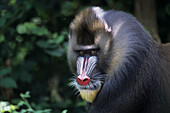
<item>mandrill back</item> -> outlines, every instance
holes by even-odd
[[[112,10],[106,11],[98,7],[91,7],[84,10],[78,14],[70,25],[69,32],[68,62],[71,70],[75,75],[72,79],[70,85],[74,87],[80,92],[80,96],[86,101],[87,101],[89,113],[170,113],[170,44],[159,44],[153,40],[151,36],[137,20],[132,16],[126,13],[119,11]]]

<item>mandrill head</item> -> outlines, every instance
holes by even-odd
[[[103,84],[104,84],[106,78],[106,74],[108,65],[109,57],[108,51],[110,50],[110,45],[112,41],[112,36],[111,29],[107,24],[102,18],[103,13],[104,14],[103,10],[97,7],[91,7],[93,8],[88,8],[78,14],[70,25],[69,32],[69,43],[68,56],[68,60],[70,68],[74,74],[76,76],[74,76],[70,85],[75,87],[80,93],[81,97],[88,102],[92,103],[95,98],[101,89]]]

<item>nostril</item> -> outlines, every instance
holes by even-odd
[[[84,82],[88,82],[89,80],[89,78],[86,78],[82,81]]]
[[[89,80],[86,78],[82,81],[85,82]]]
[[[83,81],[79,78],[77,78],[78,82],[82,82]]]

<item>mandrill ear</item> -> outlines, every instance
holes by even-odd
[[[112,31],[111,27],[109,27],[106,23],[105,21],[105,28],[106,32],[111,32]]]
[[[111,27],[107,24],[103,16],[105,15],[105,14],[104,10],[99,7],[93,7],[92,9],[96,15],[100,20],[104,22],[105,28],[106,33],[107,32],[111,32],[112,31]]]

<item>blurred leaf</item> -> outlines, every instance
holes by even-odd
[[[29,41],[26,41],[24,44],[26,48],[30,51],[34,49],[34,44]]]
[[[0,27],[1,27],[5,24],[6,20],[6,19],[2,17],[1,19],[0,17]]]
[[[62,10],[62,14],[66,16],[68,16],[74,13],[73,12],[71,5],[72,5],[70,1],[67,1],[67,3],[66,1],[64,5],[63,3]]]
[[[20,70],[23,71],[30,71],[35,68],[36,64],[36,61],[30,60],[26,60],[28,61],[24,62],[23,66],[22,64]]]
[[[34,17],[33,19],[32,17],[32,22],[36,24],[37,25],[42,23],[42,22],[40,17]]]
[[[51,50],[45,50],[46,53],[50,55],[55,57],[59,57],[63,55],[64,51],[64,49],[62,48],[57,48],[59,49]]]
[[[17,105],[18,107],[19,105],[19,107],[24,105],[25,104],[24,101],[19,101]]]
[[[42,27],[38,27],[34,29],[32,29],[32,33],[38,36],[49,35],[51,34],[49,33],[48,29],[43,26]]]
[[[114,0],[106,0],[107,4],[110,6],[112,6],[114,4]]]
[[[63,42],[65,37],[62,35],[60,35],[57,40],[56,43],[59,44]]]
[[[62,43],[63,42],[64,42],[65,37],[62,35],[61,35],[56,39],[49,39],[47,40],[49,44],[54,44],[58,45]]]
[[[86,102],[85,101],[81,101],[77,103],[76,106],[80,107],[81,106],[86,106]]]
[[[16,41],[21,43],[23,40],[23,38],[19,35],[16,36]]]
[[[11,98],[11,103],[16,104],[20,102],[20,98],[13,98],[12,100]]]
[[[52,38],[56,39],[58,36],[58,32],[57,34],[56,32],[52,34]]]
[[[18,64],[24,61],[28,51],[28,49],[23,47],[21,48],[19,48],[17,53],[16,57],[15,57],[13,62],[15,63],[13,64]]]
[[[19,48],[17,50],[17,54],[16,52],[15,57],[13,57],[12,63],[15,67],[16,66],[20,64],[25,61],[25,58],[28,53],[28,49],[24,47]]]
[[[65,52],[66,51],[68,50],[68,42],[64,42],[63,44]]]
[[[68,110],[63,110],[62,113],[67,113]]]
[[[25,92],[25,94],[21,93],[20,96],[23,98],[30,98],[30,91],[26,91],[28,92]]]
[[[30,10],[34,4],[33,4],[31,0],[28,1],[26,0],[24,1],[24,5],[23,5],[25,9],[26,10]]]
[[[21,113],[34,113],[34,110],[30,108],[26,108],[28,109],[23,109],[22,108]]]
[[[16,31],[20,34],[25,34],[27,31],[26,26],[22,24],[19,24],[16,29],[18,30]]]
[[[11,41],[9,43],[8,41],[8,45],[11,49],[15,49],[16,45],[16,43]]]
[[[38,47],[39,46],[40,48],[44,48],[45,49],[50,47],[50,45],[47,41],[41,40],[36,43]]]
[[[23,24],[19,24],[17,27],[17,32],[20,34],[33,34],[39,36],[45,36],[50,35],[50,33],[46,27],[42,26],[40,26],[40,27],[35,24],[36,23],[30,22],[26,22]]]
[[[10,73],[11,72],[11,68],[5,68],[1,70],[0,71],[0,77],[2,77]]]
[[[14,71],[13,73],[13,77],[15,80],[19,80],[26,83],[31,83],[33,75],[31,74],[29,74],[31,73],[25,70],[27,69],[21,68],[21,70]],[[30,68],[31,68],[31,67],[30,66]],[[23,69],[23,70],[22,71],[22,69]]]
[[[61,13],[66,16],[69,16],[73,14],[75,9],[79,6],[79,2],[73,1],[74,2],[66,1],[63,5],[62,3],[62,8]]]
[[[9,5],[14,5],[16,2],[16,0],[10,0],[9,3]]]
[[[35,7],[34,7],[38,15],[39,16],[44,17],[48,16],[47,15],[44,10],[45,7],[42,6],[44,6],[42,2],[35,2],[34,6],[35,4]]]
[[[17,88],[17,86],[16,82],[13,78],[9,77],[5,77],[5,78],[0,79],[0,86],[4,88]]]
[[[43,110],[39,110],[33,112],[35,113],[51,113],[51,109],[47,109]]]
[[[24,82],[30,83],[32,80],[32,75],[29,73],[25,71],[24,71],[20,73],[20,79],[23,83]]]
[[[5,39],[4,35],[2,34],[0,34],[0,43],[4,41]]]
[[[165,9],[168,15],[170,15],[170,2],[165,8],[167,9]]]

